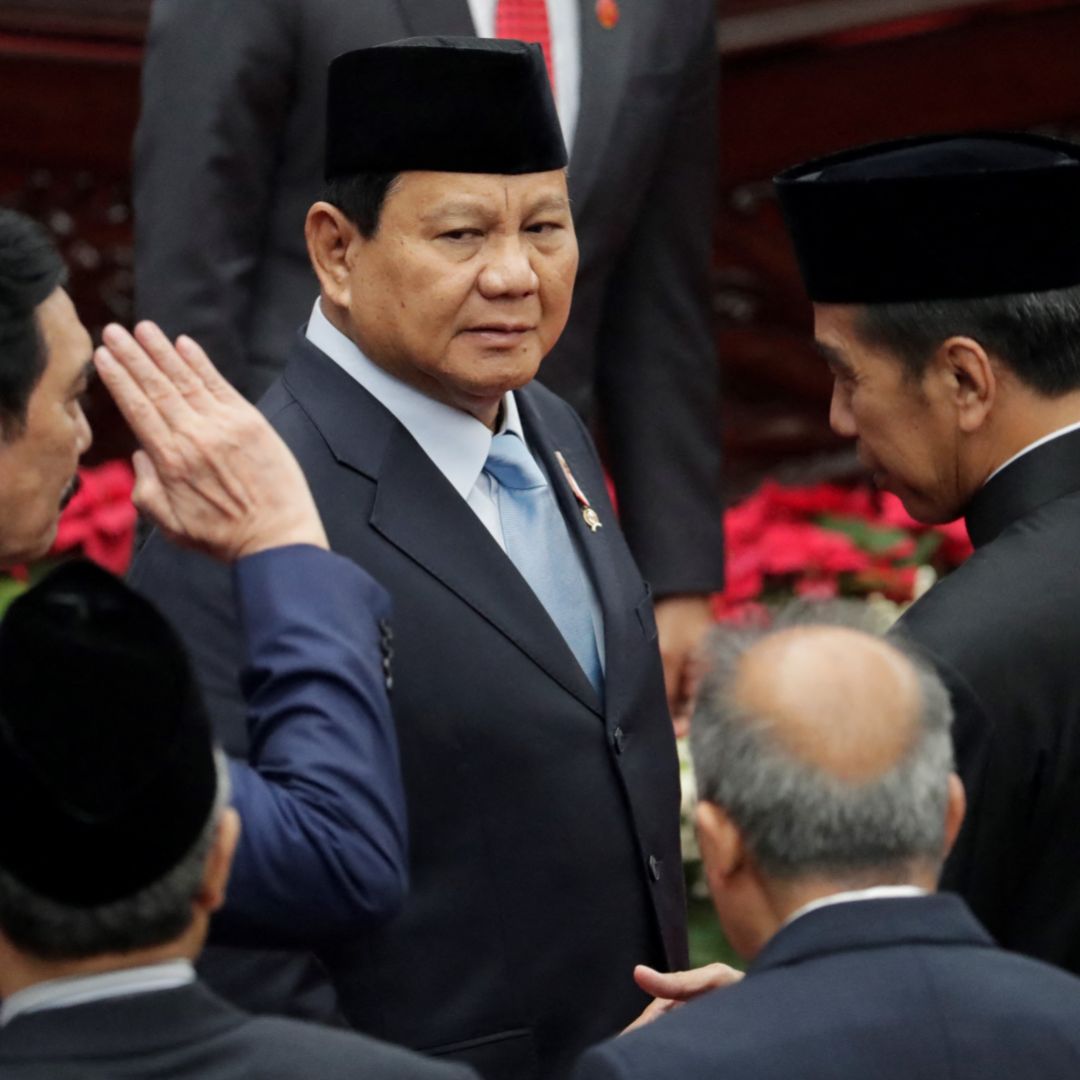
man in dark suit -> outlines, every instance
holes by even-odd
[[[932,894],[941,861],[963,815],[963,791],[952,769],[948,692],[929,665],[872,636],[836,626],[806,626],[719,640],[691,731],[698,788],[697,825],[706,874],[719,917],[733,945],[751,962],[743,981],[712,992],[583,1055],[574,1079],[787,1080],[891,1080],[947,1075],[955,1080],[1031,1077],[1062,1080],[1075,1075],[1080,1053],[1080,980],[1047,965],[1002,951],[957,896]]]
[[[595,451],[576,412],[530,379],[567,318],[577,257],[563,168],[566,158],[540,50],[513,42],[426,39],[347,54],[332,66],[327,167],[330,200],[312,206],[306,228],[323,294],[285,372],[261,406],[302,464],[335,550],[363,564],[389,588],[395,604],[393,704],[406,784],[412,853],[410,897],[394,922],[320,948],[350,1023],[392,1041],[472,1061],[491,1077],[558,1076],[583,1047],[630,1022],[644,1002],[630,975],[636,961],[678,966],[685,961],[685,916],[678,834],[678,776],[649,593],[619,531]],[[228,582],[217,568],[154,537],[137,560],[133,580],[167,609],[190,645],[216,721],[232,750],[243,750],[236,698],[239,636]],[[357,113],[356,101],[387,101],[379,120]]]
[[[716,38],[714,1],[539,0],[540,17],[546,16],[552,73],[571,157],[569,188],[582,256],[573,309],[566,331],[543,365],[539,377],[600,429],[618,495],[620,519],[635,558],[652,586],[673,714],[688,706],[687,660],[709,621],[707,594],[722,586],[716,362],[710,290],[716,167]],[[135,146],[136,310],[172,334],[189,333],[202,343],[222,371],[254,400],[284,368],[296,329],[307,319],[316,285],[304,245],[303,224],[308,207],[319,195],[325,128],[325,69],[340,52],[418,35],[524,36],[502,9],[530,7],[530,0],[157,0],[153,7],[143,79],[142,112]],[[357,103],[376,115],[384,102]]]
[[[228,1005],[195,981],[191,964],[205,936],[211,913],[222,905],[240,819],[227,805],[229,783],[224,761],[215,758],[208,724],[180,643],[150,604],[99,568],[80,562],[65,565],[12,605],[0,630],[0,806],[5,822],[0,855],[0,1075],[13,1079],[72,1077],[280,1078],[367,1077],[467,1080],[471,1073],[348,1033],[277,1019],[255,1019]],[[308,655],[309,670],[334,662],[303,643],[296,617],[269,602],[259,613],[266,622],[254,634],[253,649],[267,672],[266,691],[277,679],[296,680],[274,654],[287,641]],[[350,570],[325,552],[321,586],[347,585]],[[287,549],[280,570],[306,572],[302,561],[289,566]],[[323,672],[327,681],[341,676],[330,666]]]
[[[815,314],[817,339],[836,376],[830,419],[836,432],[857,438],[860,456],[881,486],[898,494],[913,517],[932,523],[964,516],[976,550],[972,558],[911,608],[897,629],[933,657],[954,696],[958,766],[970,798],[968,819],[942,877],[944,886],[960,893],[1001,944],[1080,972],[1080,793],[1079,701],[1080,580],[1072,553],[1080,537],[1080,154],[1075,144],[1040,136],[985,134],[916,138],[848,152],[794,168],[777,181]]]

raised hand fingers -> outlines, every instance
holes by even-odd
[[[141,445],[155,449],[161,446],[171,438],[171,428],[162,418],[155,403],[145,391],[140,381],[133,376],[129,366],[119,360],[109,346],[103,346],[96,350],[94,357],[95,368]]]
[[[206,400],[208,389],[201,375],[176,348],[155,323],[145,320],[135,326],[134,338],[176,391],[197,407],[200,402]]]
[[[220,373],[198,343],[186,335],[181,335],[176,341],[176,349],[180,356],[200,379],[214,397],[223,402],[232,403],[243,398]]]

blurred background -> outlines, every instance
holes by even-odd
[[[730,500],[747,493],[766,475],[791,483],[851,478],[854,459],[827,430],[828,379],[809,342],[809,314],[771,192],[770,177],[785,165],[845,146],[914,132],[996,127],[1037,130],[1080,139],[1080,4],[1074,0],[721,0],[717,9],[717,48],[721,58],[720,121],[715,144],[721,163],[715,285],[717,353],[726,386],[721,417]],[[150,0],[0,0],[0,201],[44,220],[58,237],[72,270],[72,289],[81,315],[95,332],[108,320],[130,321],[132,289],[130,148],[138,107],[140,65]],[[126,432],[97,393],[92,421],[98,434],[92,461],[112,459],[128,450]],[[676,19],[679,0],[649,0],[669,6]]]

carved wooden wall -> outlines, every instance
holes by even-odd
[[[716,297],[719,349],[726,387],[723,422],[732,491],[743,490],[765,471],[822,475],[851,469],[851,457],[827,431],[828,378],[810,343],[809,314],[768,182],[775,171],[802,159],[848,145],[920,131],[996,127],[1052,130],[1080,136],[1080,70],[1075,59],[1080,35],[1080,2],[1061,0],[720,0],[718,22],[722,69],[719,151],[722,163]],[[149,0],[0,0],[0,199],[49,223],[71,265],[73,294],[90,328],[131,317],[130,142],[137,114],[139,68]],[[98,416],[99,456],[123,448],[120,426],[109,416]]]

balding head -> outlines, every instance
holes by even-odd
[[[721,808],[736,827],[762,874],[774,879],[818,878],[848,886],[875,881],[907,881],[913,867],[938,866],[946,847],[946,808],[952,761],[949,698],[937,677],[925,664],[876,636],[840,626],[806,625],[765,634],[720,630],[713,641],[710,664],[691,729],[699,797]]]
[[[921,693],[918,677],[911,661],[881,639],[841,626],[810,626],[784,630],[766,637],[748,649],[738,665],[733,691],[735,705],[747,715],[757,716],[769,725],[776,746],[805,764],[848,784],[864,784],[878,779],[901,761],[918,737]]]

